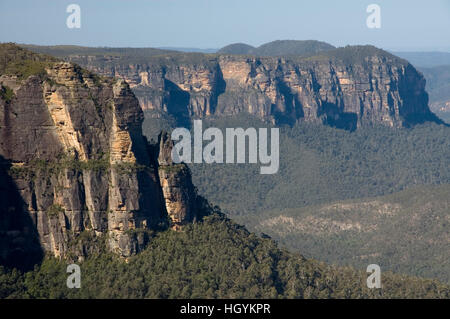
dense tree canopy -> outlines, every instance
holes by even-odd
[[[168,231],[159,233],[144,252],[130,258],[127,262],[107,253],[89,257],[80,264],[81,272],[81,289],[69,289],[66,285],[67,274],[66,267],[68,262],[49,258],[32,271],[25,273],[0,267],[0,298],[375,298],[402,297],[419,298],[438,297],[449,298],[450,289],[435,281],[382,273],[382,289],[368,289],[366,285],[367,274],[347,267],[332,267],[279,249],[271,239],[259,237],[220,215],[214,213],[202,222],[188,226],[180,232]]]

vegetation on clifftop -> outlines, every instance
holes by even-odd
[[[49,54],[85,65],[90,64],[103,68],[112,64],[116,67],[120,65],[127,66],[131,64],[143,64],[155,67],[187,64],[214,67],[217,63],[217,56],[234,54],[238,55],[257,56],[267,60],[277,61],[281,56],[290,59],[307,61],[326,61],[333,59],[341,61],[347,65],[365,63],[368,57],[375,56],[387,58],[400,64],[406,64],[406,61],[388,52],[370,45],[350,46],[336,48],[328,43],[311,40],[302,41],[292,40],[278,40],[261,45],[256,48],[242,43],[232,44],[221,49],[214,54],[179,52],[148,48],[95,48],[71,46],[39,46],[21,45],[25,48],[40,53]],[[88,58],[90,56],[97,56],[95,60]]]
[[[28,50],[22,48],[13,43],[0,44],[0,74],[14,75],[21,79],[25,79],[31,75],[37,75],[42,77],[46,75],[45,68],[51,65],[52,63],[58,61],[54,58],[47,55],[34,53]]]

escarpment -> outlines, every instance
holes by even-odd
[[[124,80],[97,76],[71,63],[51,60],[19,48],[11,44],[2,44],[0,52],[8,63],[0,68],[0,83],[5,92],[0,99],[0,177],[1,181],[0,194],[2,201],[0,208],[0,262],[24,258],[29,254],[48,252],[56,256],[79,258],[88,254],[94,241],[103,241],[98,249],[107,249],[125,257],[129,256],[141,250],[150,238],[152,231],[169,226],[168,221],[175,206],[177,211],[189,211],[184,215],[178,214],[174,221],[178,226],[195,219],[195,193],[187,169],[173,177],[158,166],[158,152],[152,152],[155,147],[164,153],[166,144],[151,146],[142,134],[143,113],[136,98]],[[177,197],[174,192],[167,191],[167,187],[189,195],[189,200]],[[27,73],[19,66],[27,66]]]
[[[169,54],[136,59],[124,56],[120,57],[70,55],[65,58],[101,74],[119,77],[126,80],[138,98],[142,110],[156,110],[170,114],[179,120],[236,114],[245,112],[276,124],[290,124],[300,121],[322,123],[340,128],[353,129],[369,125],[382,125],[395,127],[406,126],[419,122],[438,120],[428,107],[428,97],[423,76],[408,62],[379,49],[369,46],[355,46],[320,52],[315,56],[301,57],[265,57],[238,55]]]

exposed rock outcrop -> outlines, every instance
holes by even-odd
[[[196,193],[193,186],[189,168],[183,163],[177,164],[173,163],[171,153],[173,146],[173,142],[168,134],[162,133],[159,137],[160,150],[158,160],[159,165],[158,168],[159,176],[167,212],[172,222],[172,228],[177,230],[186,224],[196,220],[197,204]]]
[[[35,230],[42,250],[57,256],[69,256],[81,257],[86,254],[89,245],[84,245],[81,240],[106,237],[106,248],[126,257],[141,250],[149,239],[149,231],[163,227],[167,220],[167,212],[172,212],[174,206],[179,211],[185,210],[189,221],[194,220],[195,208],[182,206],[194,204],[195,195],[189,195],[191,200],[168,193],[166,188],[177,189],[180,193],[194,194],[189,172],[184,168],[183,173],[162,175],[161,180],[164,184],[161,188],[157,157],[150,151],[150,146],[142,135],[143,113],[136,98],[126,82],[121,79],[101,78],[68,62],[48,61],[38,55],[30,55],[34,60],[10,61],[0,74],[0,85],[9,91],[8,99],[2,95],[0,99],[0,157],[2,161],[0,196],[3,200],[0,210],[1,261],[12,260],[11,256],[20,251],[25,255],[24,246],[18,244],[30,242],[27,236]],[[14,71],[13,64],[18,62],[22,64],[31,63],[31,71],[43,65],[43,72],[24,76]],[[24,50],[10,44],[3,44],[2,54],[19,56]],[[38,64],[35,60],[44,59],[45,64]],[[164,153],[165,144],[160,147]]]
[[[235,114],[246,112],[273,123],[294,123],[298,121],[317,122],[348,129],[369,125],[406,126],[419,122],[437,119],[428,107],[428,97],[423,76],[408,62],[379,49],[369,46],[357,46],[325,51],[309,57],[266,57],[231,55],[176,54],[143,59],[98,57],[90,56],[70,56],[66,58],[101,74],[120,77],[128,82],[138,98],[143,110],[154,109],[174,115],[178,120]]]

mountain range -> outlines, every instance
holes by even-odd
[[[442,253],[448,246],[448,173],[449,128],[429,109],[424,77],[407,61],[372,46],[333,47],[316,41],[282,42],[250,49],[243,46],[230,46],[247,53],[183,53],[157,49],[16,46],[12,44],[0,44],[0,195],[2,202],[0,209],[0,296],[49,298],[74,297],[158,298],[200,297],[291,297],[330,298],[449,297],[449,288],[435,279],[448,283],[448,266]],[[179,165],[171,161],[172,141],[160,128],[188,127],[194,118],[202,118],[208,126],[281,126],[281,173],[266,179],[254,173],[255,166]],[[67,261],[81,263],[86,272],[86,290],[67,291],[63,278]],[[370,262],[379,261],[386,270],[384,288],[372,291],[365,286],[366,272],[357,269]],[[229,220],[223,211],[256,232],[266,232],[261,238]],[[395,231],[409,233],[410,239],[396,240]],[[419,186],[425,188],[407,193],[395,193]],[[278,248],[271,236],[292,252]],[[338,265],[326,265],[299,254]],[[405,272],[408,276],[393,274],[388,271]],[[365,246],[354,242],[374,242]],[[392,241],[382,239],[392,234]]]

